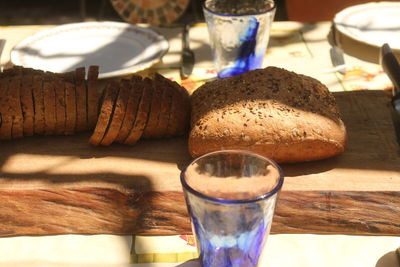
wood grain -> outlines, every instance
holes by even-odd
[[[187,139],[181,138],[142,140],[134,146],[115,144],[108,147],[93,147],[88,144],[89,134],[82,133],[74,136],[37,136],[21,139],[1,142],[0,165],[0,236],[59,234],[70,233],[101,234],[100,233],[162,235],[190,233],[191,229],[179,180],[180,169],[191,160],[187,150]],[[342,155],[321,161],[282,165],[286,180],[280,195],[272,229],[272,233],[313,233],[383,235],[399,235],[400,228],[400,155],[388,109],[389,98],[381,91],[360,91],[335,94],[348,129],[349,137],[347,149]]]

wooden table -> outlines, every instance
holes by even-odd
[[[35,137],[0,143],[0,200],[0,236],[77,233],[94,234],[100,233],[160,235],[190,233],[191,229],[179,181],[180,168],[190,160],[187,150],[185,138],[141,142],[133,147],[115,145],[105,148],[94,148],[88,145],[88,133],[69,137]],[[276,23],[273,28],[270,46],[264,65],[274,65],[315,77],[327,85],[335,94],[349,133],[348,147],[343,155],[323,161],[284,165],[285,179],[272,229],[273,233],[323,233],[381,235],[395,235],[400,233],[400,156],[388,110],[388,96],[381,90],[391,85],[378,66],[353,58],[346,58],[354,67],[346,77],[325,70],[330,68],[329,47],[326,39],[329,23],[312,24]],[[180,40],[180,29],[170,28],[166,29],[158,28],[170,41],[171,49],[161,62],[147,72],[156,71],[180,82],[191,90],[215,74],[211,63],[205,25],[198,25],[192,29],[192,46],[195,50],[197,61],[193,76],[181,82],[178,75]],[[2,27],[0,38],[8,39],[6,50],[24,37],[45,27]],[[366,79],[365,73],[376,75]],[[1,60],[7,64],[7,56]],[[361,87],[368,90],[353,90]]]

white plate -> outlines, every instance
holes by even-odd
[[[100,69],[99,78],[104,78],[124,75],[142,70],[149,67],[157,62],[168,51],[169,47],[167,40],[162,36],[149,29],[119,22],[86,22],[80,23],[67,24],[43,31],[27,38],[14,47],[11,53],[11,60],[13,64],[47,71],[58,72],[65,72],[73,70],[78,67],[83,66],[98,65]]]
[[[387,43],[394,49],[400,49],[400,2],[373,2],[370,3],[352,6],[345,9],[336,14],[334,21],[338,31],[350,37],[359,41],[370,45],[379,47],[386,43]]]

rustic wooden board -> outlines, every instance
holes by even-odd
[[[190,233],[191,229],[179,181],[180,168],[190,160],[185,138],[150,141],[142,141],[132,147],[115,144],[110,147],[93,147],[88,144],[89,133],[74,136],[34,137],[0,143],[0,236],[60,234],[70,233],[93,234],[103,233],[118,234],[139,234],[160,235]],[[316,162],[282,165],[286,176],[284,186],[280,196],[272,229],[273,233],[333,233],[398,235],[400,231],[400,155],[388,109],[388,98],[381,90],[335,93],[349,132],[349,140],[346,152],[338,157]]]

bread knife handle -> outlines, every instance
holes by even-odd
[[[389,45],[386,43],[382,45],[380,53],[380,63],[383,69],[390,79],[393,85],[393,92],[392,90],[393,97],[400,94],[400,66],[392,50]]]
[[[383,69],[390,79],[393,85],[392,93],[391,108],[391,115],[396,136],[398,144],[400,145],[400,66],[394,54],[389,45],[386,43],[381,47],[380,56],[380,62]]]

